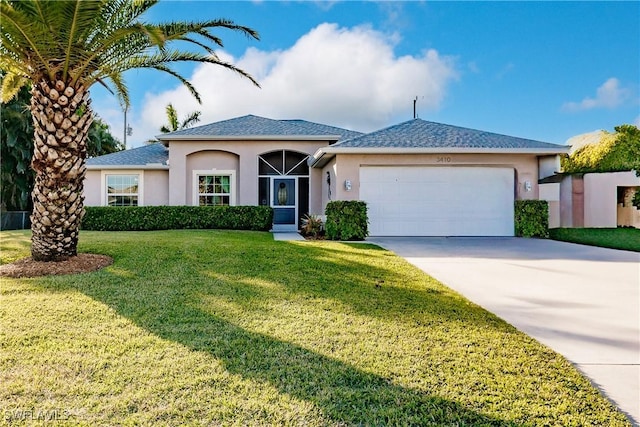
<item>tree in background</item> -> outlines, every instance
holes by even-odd
[[[29,106],[30,95],[28,88],[22,87],[14,99],[2,106],[0,133],[0,207],[4,210],[27,210],[31,208],[31,201],[29,196],[33,187],[34,174],[30,167],[30,163],[33,152],[33,124]]]
[[[581,146],[569,155],[562,158],[562,168],[565,173],[583,173],[629,171],[634,170],[640,177],[640,129],[634,125],[624,124],[615,127],[615,133],[605,132],[598,143]]]
[[[142,17],[158,2],[154,0],[97,0],[91,1],[1,0],[0,5],[0,69],[7,71],[2,86],[2,102],[10,100],[28,83],[32,84],[30,109],[34,120],[34,147],[31,165],[35,173],[33,200],[31,255],[35,261],[61,261],[77,254],[78,234],[83,213],[83,186],[85,177],[88,133],[93,120],[88,89],[96,82],[104,85],[117,95],[125,107],[129,106],[128,91],[122,74],[129,69],[147,68],[165,72],[179,79],[200,102],[196,89],[169,65],[185,61],[216,64],[245,76],[257,85],[256,81],[244,71],[219,59],[213,49],[222,45],[220,38],[210,32],[215,28],[231,29],[256,39],[259,35],[253,30],[223,19],[192,22],[149,23]],[[184,51],[175,47],[176,42]]]
[[[196,111],[192,112],[181,122],[179,122],[178,115],[176,110],[171,103],[167,105],[166,110],[168,125],[163,125],[160,129],[161,132],[164,133],[174,132],[183,129],[188,128],[200,121],[201,111]]]
[[[111,134],[109,125],[102,121],[99,116],[95,115],[91,126],[89,130],[87,144],[87,157],[95,157],[123,150],[125,149],[124,143],[122,142]]]

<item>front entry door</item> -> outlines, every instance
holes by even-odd
[[[271,177],[271,206],[274,211],[274,220],[273,231],[292,231],[294,232],[298,230],[297,197],[297,179],[288,177]]]
[[[278,150],[258,155],[258,204],[262,206],[268,206],[272,208],[274,214],[273,231],[280,232],[297,232],[301,216],[309,213],[309,168],[307,162],[309,154],[285,150]]]

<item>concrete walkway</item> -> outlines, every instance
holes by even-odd
[[[377,244],[396,253],[477,304],[494,313],[530,336],[565,356],[636,424],[640,426],[640,254],[631,252],[591,247],[547,240],[510,238],[368,238],[369,242]]]
[[[295,232],[272,232],[274,240],[285,241],[301,241],[306,240],[299,233]]]

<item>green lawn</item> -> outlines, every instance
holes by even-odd
[[[336,426],[355,425],[496,426],[629,426],[627,420],[563,358],[429,277],[391,253],[371,245],[324,242],[275,242],[267,232],[166,231],[158,232],[82,232],[80,251],[109,254],[116,263],[96,273],[33,279],[0,279],[0,424],[26,410],[62,415],[60,425],[252,425]],[[28,232],[1,232],[0,259],[5,262],[28,255]]]
[[[555,240],[565,241],[569,242],[595,246],[640,252],[640,229],[630,228],[558,228],[554,229],[550,229],[550,237]]]

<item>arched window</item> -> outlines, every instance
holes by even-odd
[[[307,164],[308,155],[307,154],[284,150],[279,150],[259,155],[259,175],[284,175],[309,176],[309,168]]]

